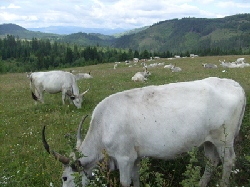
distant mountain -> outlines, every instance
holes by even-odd
[[[99,33],[105,35],[113,35],[118,33],[122,33],[128,31],[127,29],[119,28],[114,29],[102,28],[86,28],[74,26],[50,26],[50,27],[32,28],[26,28],[29,30],[33,31],[37,31],[47,33],[53,33],[62,35],[66,35],[76,33],[82,32],[83,33]]]
[[[72,43],[85,46],[97,46],[95,45],[104,46],[111,46],[115,39],[115,37],[113,36],[106,35],[95,33],[88,33],[90,34],[80,32],[79,33],[69,34],[71,35],[66,35],[59,40],[59,41],[63,42]]]
[[[125,35],[129,35],[138,33],[149,28],[149,26],[143,26],[145,27],[137,28],[123,32],[115,34],[113,35],[118,38]]]
[[[165,52],[169,51],[175,53],[190,52],[207,49],[226,51],[235,50],[250,51],[250,14],[239,14],[237,15],[230,16],[223,18],[215,18],[211,19],[203,18],[185,18],[162,21],[151,26],[140,28],[114,35],[105,35],[100,33],[96,33],[98,30],[93,31],[94,33],[89,33],[79,32],[66,35],[62,35],[51,33],[45,33],[36,31],[30,31],[17,25],[11,24],[6,24],[0,25],[0,37],[3,37],[9,34],[23,38],[30,39],[34,37],[37,38],[46,38],[63,42],[78,44],[84,46],[109,46],[117,48],[124,48],[141,51],[147,50],[150,52]],[[66,32],[67,28],[62,27],[60,28]]]
[[[42,38],[55,39],[61,36],[58,36],[60,35],[49,33],[45,33],[30,31],[20,26],[13,24],[9,23],[11,24],[4,24],[0,25],[0,39],[2,36],[2,38],[6,36],[7,34],[12,35],[16,37],[18,37],[22,39]]]
[[[194,51],[195,50],[210,48],[219,48],[226,51],[231,50],[237,49],[248,50],[250,49],[250,14],[240,14],[238,15],[230,16],[223,18],[205,19],[207,18],[188,18],[168,20],[157,23],[142,31],[134,34],[129,35],[125,35],[121,37],[116,40],[113,46],[120,48],[129,48],[135,50],[143,51],[143,50],[163,52],[169,51],[174,52]]]
[[[13,24],[9,23],[11,24],[4,24],[0,25],[0,35],[7,33],[18,33],[20,30],[20,32],[24,32],[28,30],[20,26]]]

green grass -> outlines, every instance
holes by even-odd
[[[63,154],[69,155],[73,143],[69,137],[74,137],[79,123],[82,116],[87,114],[91,115],[94,108],[100,101],[109,95],[121,91],[142,86],[166,84],[172,82],[189,81],[214,76],[224,78],[230,78],[235,80],[241,84],[245,90],[248,102],[250,101],[250,68],[236,69],[227,69],[227,72],[223,73],[218,60],[225,60],[232,61],[236,60],[237,56],[207,57],[177,59],[170,61],[163,59],[158,60],[157,62],[175,63],[184,70],[178,73],[171,73],[169,69],[164,69],[163,66],[149,69],[152,75],[147,82],[141,83],[131,81],[131,77],[138,71],[143,71],[140,65],[130,68],[123,64],[119,64],[116,70],[113,69],[113,64],[101,64],[92,66],[73,68],[83,72],[92,72],[93,79],[78,81],[80,91],[84,91],[90,87],[90,91],[85,96],[82,109],[77,109],[72,105],[67,104],[63,106],[61,100],[61,94],[45,94],[45,104],[34,105],[29,88],[29,81],[25,73],[6,74],[0,75],[0,139],[1,143],[0,160],[0,186],[7,187],[19,186],[20,187],[30,187],[49,186],[51,182],[56,186],[61,186],[61,181],[62,165],[58,162],[44,150],[41,139],[41,132],[43,125],[47,125],[47,129],[46,133],[47,139],[52,148]],[[236,168],[240,170],[238,174],[234,174],[231,181],[233,186],[247,186],[250,182],[250,128],[249,124],[250,108],[248,103],[245,114],[241,130],[242,137],[241,144],[237,144],[236,151],[237,159]],[[157,165],[158,171],[165,169],[164,177],[170,181],[168,186],[178,186],[182,179],[180,173],[176,172],[179,166],[185,168],[186,163],[182,158],[168,162],[152,160],[152,162]],[[213,63],[217,64],[219,68],[215,69],[204,69],[201,63]],[[84,134],[87,131],[90,119],[89,116],[84,125]],[[245,56],[247,62],[250,62],[250,56]]]

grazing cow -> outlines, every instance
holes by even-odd
[[[174,66],[170,68],[172,72],[179,72],[183,70],[179,67]]]
[[[226,62],[224,61],[226,60],[222,61],[219,60],[221,66],[227,68],[241,68],[250,67],[250,64],[249,63],[241,62],[243,63],[231,62]]]
[[[68,72],[60,71],[51,71],[47,72],[35,72],[30,75],[30,88],[32,92],[32,96],[34,100],[39,101],[44,104],[43,93],[45,91],[52,94],[62,92],[62,101],[64,105],[65,103],[65,97],[70,97],[74,104],[78,109],[81,108],[82,101],[84,95],[88,90],[84,92],[81,94],[79,94],[79,89],[77,85],[76,79],[74,75]],[[32,91],[34,88],[34,92]]]
[[[76,80],[85,79],[89,79],[94,78],[90,75],[90,71],[89,73],[79,73],[75,75],[76,79]]]
[[[229,68],[231,65],[231,63],[230,62],[226,62],[225,59],[223,61],[219,60],[221,66],[225,68]]]
[[[204,68],[217,68],[217,65],[208,63],[204,63],[202,64]]]
[[[70,159],[50,149],[46,141],[43,128],[43,138],[44,146],[48,152],[52,154],[66,166],[62,177],[64,186],[75,186],[72,174],[78,170],[82,176],[82,185],[85,186],[87,179],[98,162],[104,158],[103,151],[104,149],[111,159],[110,165],[115,163],[120,172],[120,182],[123,187],[129,187],[132,179],[134,187],[139,187],[139,162],[142,157],[152,157],[160,159],[173,159],[177,156],[185,152],[189,151],[194,147],[204,145],[205,156],[212,162],[206,166],[204,174],[200,181],[200,186],[205,187],[209,181],[214,167],[218,165],[220,161],[223,163],[221,187],[229,186],[229,177],[235,160],[234,141],[239,132],[244,112],[246,101],[244,90],[237,82],[229,79],[222,79],[214,77],[204,79],[190,82],[173,83],[164,85],[132,89],[114,94],[106,98],[97,105],[93,112],[88,132],[84,140],[81,139],[80,132],[82,122],[80,123],[77,134],[77,142],[76,149],[82,156],[74,161],[69,163]]]
[[[238,59],[234,62],[238,64],[241,63],[245,63],[245,58],[236,58]]]
[[[137,72],[131,79],[132,81],[137,82],[143,82],[147,80],[146,76],[145,78],[144,75],[141,74]]]
[[[171,64],[171,63],[169,64],[164,66],[164,68],[166,68],[170,69],[175,66]]]
[[[144,82],[146,79],[147,81],[147,79],[151,74],[147,69],[146,67],[144,71],[145,72],[137,72],[132,78],[133,81],[135,82],[139,81],[140,82]]]

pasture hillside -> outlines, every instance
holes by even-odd
[[[66,70],[75,70],[81,72],[91,72],[93,79],[83,79],[78,82],[81,91],[91,88],[85,96],[82,109],[77,109],[71,104],[62,105],[61,98],[61,94],[57,94],[53,95],[45,94],[45,104],[34,105],[29,86],[29,80],[25,73],[12,73],[0,75],[0,87],[1,91],[0,104],[0,139],[1,143],[0,162],[0,187],[11,187],[16,186],[23,187],[27,187],[61,186],[62,165],[46,152],[43,147],[41,137],[42,126],[47,125],[46,136],[49,143],[54,150],[68,156],[75,144],[75,134],[79,123],[82,116],[87,114],[91,115],[94,108],[100,101],[111,94],[133,88],[151,85],[157,85],[185,81],[190,81],[213,76],[233,79],[241,84],[245,91],[247,96],[247,104],[239,139],[237,143],[236,150],[237,159],[235,169],[231,179],[232,186],[248,186],[250,183],[250,123],[249,119],[250,113],[250,67],[233,69],[224,69],[219,64],[219,60],[234,61],[241,56],[217,56],[213,57],[181,58],[172,60],[162,59],[146,63],[154,63],[165,62],[165,64],[173,63],[182,68],[182,72],[173,73],[168,69],[164,69],[162,65],[148,69],[152,74],[146,82],[132,82],[131,79],[135,72],[142,71],[142,65],[137,65],[129,68],[126,64],[120,63],[116,69],[113,68],[114,63],[108,63],[75,68]],[[181,173],[184,173],[189,162],[189,156],[185,156],[178,159],[170,161],[149,160],[143,169],[143,174],[141,180],[145,186],[159,186],[160,181],[167,187],[173,187],[184,186],[179,183],[187,177]],[[213,63],[219,66],[215,69],[207,69],[203,68],[202,63]],[[219,178],[220,171],[214,176],[210,186],[216,186]],[[90,117],[88,117],[84,125],[84,134],[86,133],[89,125]],[[201,161],[195,164],[203,167],[204,162],[201,156]],[[250,62],[250,56],[242,56],[246,58],[246,62]]]

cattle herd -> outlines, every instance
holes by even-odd
[[[205,168],[203,176],[201,177],[199,185],[203,187],[207,186],[213,173],[213,169],[221,162],[223,166],[220,186],[227,187],[230,185],[229,180],[235,158],[234,145],[234,140],[239,132],[244,114],[246,103],[246,97],[243,89],[236,81],[229,79],[223,79],[215,77],[211,77],[200,80],[185,82],[173,83],[156,86],[150,86],[128,90],[116,93],[107,97],[98,104],[93,111],[88,131],[86,137],[82,140],[81,133],[81,128],[87,115],[81,121],[77,133],[77,137],[76,150],[81,153],[82,157],[74,158],[73,163],[70,158],[62,155],[55,151],[50,149],[45,137],[45,126],[42,131],[42,139],[45,149],[64,165],[64,171],[62,177],[63,187],[76,187],[74,173],[79,172],[82,178],[82,186],[86,186],[92,176],[92,170],[97,166],[98,162],[104,160],[103,149],[108,155],[110,159],[108,166],[112,170],[118,169],[120,173],[120,182],[123,187],[129,187],[132,183],[134,187],[140,187],[139,172],[139,164],[142,157],[149,157],[161,159],[173,159],[177,156],[189,151],[194,147],[203,145],[205,155],[210,162]],[[62,92],[62,102],[65,103],[65,99],[69,99],[77,108],[81,108],[83,96],[89,91],[87,90],[80,94],[77,84],[77,80],[84,78],[92,78],[91,73],[78,74],[62,71],[50,71],[48,72],[35,72],[28,75],[33,99],[43,103],[43,92],[54,93]],[[144,71],[135,73],[131,81],[146,81],[151,74],[148,70],[150,67],[143,64]],[[221,62],[221,66],[229,68],[234,65],[243,68],[248,66],[244,59],[239,59],[235,62]],[[171,64],[156,64],[175,72],[183,71],[181,68]],[[213,64],[203,64],[204,68],[218,68]],[[118,68],[118,63],[115,64],[114,69]]]

